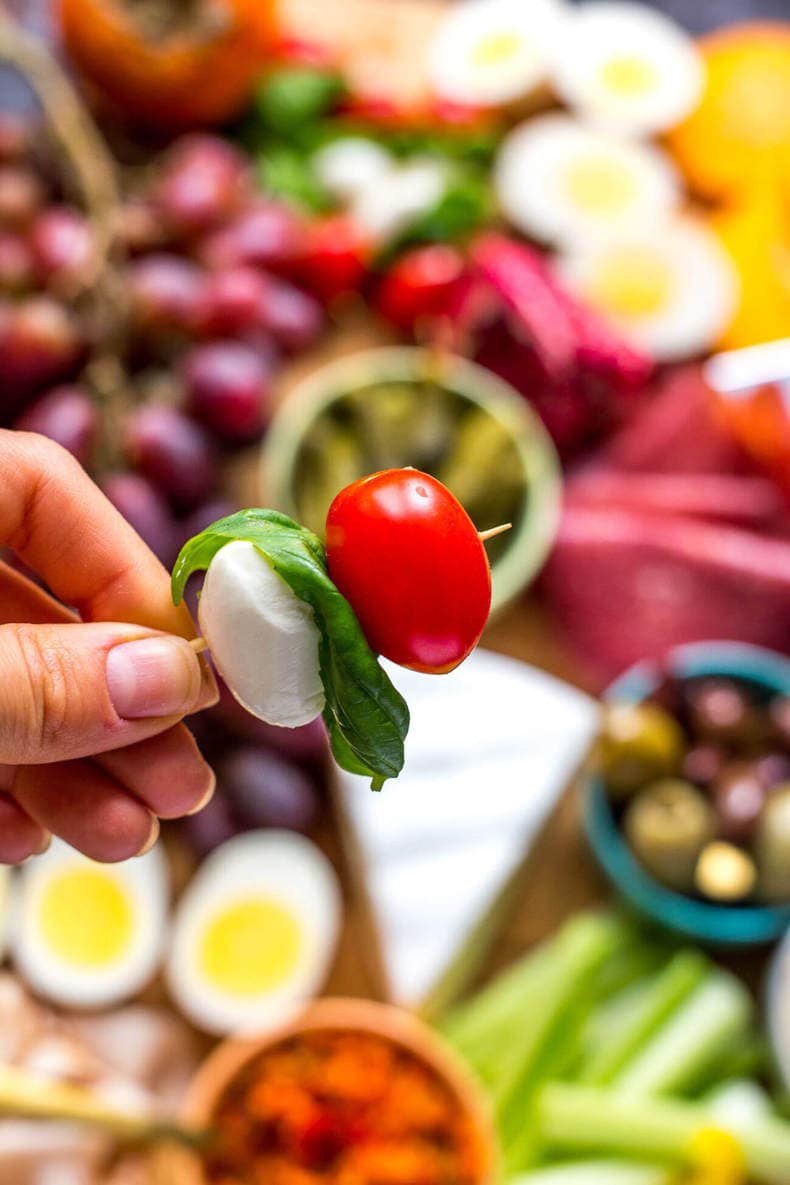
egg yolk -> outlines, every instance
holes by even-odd
[[[621,162],[599,154],[589,154],[575,160],[566,168],[564,180],[567,195],[576,207],[592,215],[614,217],[626,209],[636,197],[637,187],[631,171]]]
[[[647,94],[655,87],[657,80],[656,70],[650,62],[636,56],[622,55],[610,58],[602,67],[600,73],[600,80],[606,90],[617,97],[636,98]]]
[[[472,55],[472,61],[474,65],[483,67],[499,65],[509,61],[517,55],[523,43],[523,37],[517,32],[499,31],[491,34],[479,42]]]
[[[99,869],[76,868],[64,871],[50,878],[40,900],[40,929],[44,944],[61,960],[76,967],[100,968],[114,963],[129,946],[133,931],[134,919],[131,903],[118,882]]]
[[[258,897],[232,902],[212,917],[202,936],[199,952],[199,966],[201,974],[212,987],[225,994],[241,997],[253,997],[274,989],[289,978],[298,962],[302,946],[302,932],[297,919],[280,903],[272,899]]]
[[[674,293],[675,279],[673,271],[666,261],[646,249],[624,248],[607,256],[604,264],[590,286],[589,297],[596,307],[604,309],[617,316],[636,319],[650,316],[659,312],[671,302]]]

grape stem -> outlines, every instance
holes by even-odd
[[[85,209],[94,227],[95,239],[95,261],[92,273],[86,271],[82,285],[86,290],[105,282],[104,272],[116,245],[117,215],[119,195],[114,166],[99,131],[63,70],[42,43],[22,29],[17,22],[0,8],[0,60],[7,62],[24,77],[35,94],[51,134],[63,150],[80,191]]]
[[[100,132],[69,79],[47,48],[0,8],[0,61],[5,61],[20,73],[36,96],[49,132],[65,157],[94,232],[94,266],[86,268],[80,284],[81,293],[89,298],[95,338],[99,344],[84,375],[103,408],[103,462],[111,467],[117,459],[121,427],[129,402],[128,385],[119,359],[124,355],[127,318],[125,292],[117,267],[120,196],[115,167]]]

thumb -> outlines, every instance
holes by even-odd
[[[0,764],[38,764],[84,757],[130,745],[165,730],[183,716],[211,704],[217,696],[214,681],[208,667],[182,638],[129,625],[109,623],[75,624],[54,625],[0,625]]]

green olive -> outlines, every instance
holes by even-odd
[[[598,757],[602,774],[610,792],[614,798],[627,796],[648,783],[675,773],[681,764],[684,748],[684,734],[675,719],[661,708],[652,703],[637,704],[617,704],[605,708],[598,746]]]
[[[785,903],[790,901],[790,781],[780,785],[770,792],[758,822],[754,849],[758,867],[758,891],[762,900],[773,903]]]
[[[754,860],[743,848],[722,840],[715,840],[704,847],[698,859],[695,874],[695,882],[700,893],[714,901],[723,902],[733,902],[742,900],[750,895],[754,889],[757,877],[757,872]]]
[[[670,778],[655,782],[633,798],[625,811],[623,827],[626,838],[634,854],[646,870],[667,886],[680,892],[690,892],[694,888],[696,867],[702,850],[715,834],[715,814],[709,802],[697,788],[685,780]]]

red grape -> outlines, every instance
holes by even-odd
[[[27,227],[43,204],[44,198],[44,189],[37,176],[30,169],[17,165],[10,164],[0,166],[0,226],[13,229]]]
[[[251,206],[226,226],[205,238],[199,246],[200,259],[208,266],[215,269],[226,268],[242,264],[278,270],[290,267],[302,252],[304,230],[302,220],[291,208],[269,201],[260,201]]]
[[[98,435],[99,419],[96,405],[89,395],[79,387],[75,385],[56,387],[41,397],[27,409],[15,425],[19,429],[39,433],[59,443],[70,452],[86,467],[89,462]]]
[[[156,252],[132,263],[128,272],[133,317],[139,330],[148,335],[157,335],[175,332],[190,333],[195,327],[201,297],[203,278],[201,271],[192,263],[176,255]]]
[[[161,491],[181,507],[190,508],[201,502],[214,490],[218,477],[215,452],[209,437],[200,426],[176,409],[165,405],[148,405],[136,410],[127,426],[126,448],[133,465]]]
[[[256,324],[260,306],[266,292],[266,280],[258,271],[246,266],[239,266],[214,273],[207,278],[203,290],[198,317],[198,330],[206,336],[237,336]]]
[[[243,824],[251,828],[264,827],[282,828],[306,832],[316,817],[318,805],[314,785],[304,771],[275,753],[262,748],[242,747],[223,762],[218,772],[219,783],[232,805],[235,814]]]
[[[179,523],[179,543],[182,545],[213,523],[234,513],[238,510],[238,505],[228,499],[218,497],[204,502],[194,510]]]
[[[0,289],[5,293],[18,294],[29,289],[34,279],[34,267],[32,254],[26,240],[17,233],[0,231]]]
[[[164,564],[169,567],[175,557],[175,529],[173,520],[165,501],[155,488],[143,477],[129,473],[117,473],[107,476],[101,483],[102,489],[111,502]]]
[[[24,157],[29,147],[29,127],[26,119],[8,112],[0,112],[0,163],[8,163],[18,161]]]
[[[324,324],[323,310],[316,300],[295,286],[281,281],[272,281],[267,287],[259,308],[259,319],[262,327],[269,331],[286,351],[295,353],[314,344],[322,332]]]
[[[313,767],[324,762],[328,751],[328,742],[325,728],[320,718],[298,728],[287,728],[271,725],[250,715],[231,694],[224,682],[219,677],[217,681],[220,695],[219,703],[211,712],[230,735],[240,740],[274,750],[288,760]]]
[[[183,363],[189,411],[220,438],[232,444],[253,440],[263,432],[268,413],[269,375],[263,362],[249,345],[232,341],[220,341],[197,346],[190,350]]]
[[[223,843],[238,834],[242,829],[235,818],[230,804],[221,792],[217,792],[203,809],[197,813],[180,820],[179,827],[196,856],[202,859]]]
[[[118,235],[125,249],[131,255],[138,255],[143,253],[161,249],[166,244],[166,236],[161,225],[161,219],[151,202],[142,198],[129,198],[120,209]]]
[[[33,296],[12,307],[2,310],[0,317],[0,381],[14,392],[28,394],[68,376],[79,359],[83,345],[77,325],[71,313],[49,296]],[[9,410],[7,400],[4,405],[5,413]]]
[[[184,137],[176,143],[166,164],[154,197],[166,222],[174,234],[187,237],[203,232],[215,226],[232,213],[238,204],[246,172],[244,160],[231,145],[217,137],[201,133]]]
[[[94,256],[93,236],[89,224],[82,214],[65,206],[51,206],[38,215],[31,229],[30,240],[38,276],[41,282],[68,287],[85,278]]]

